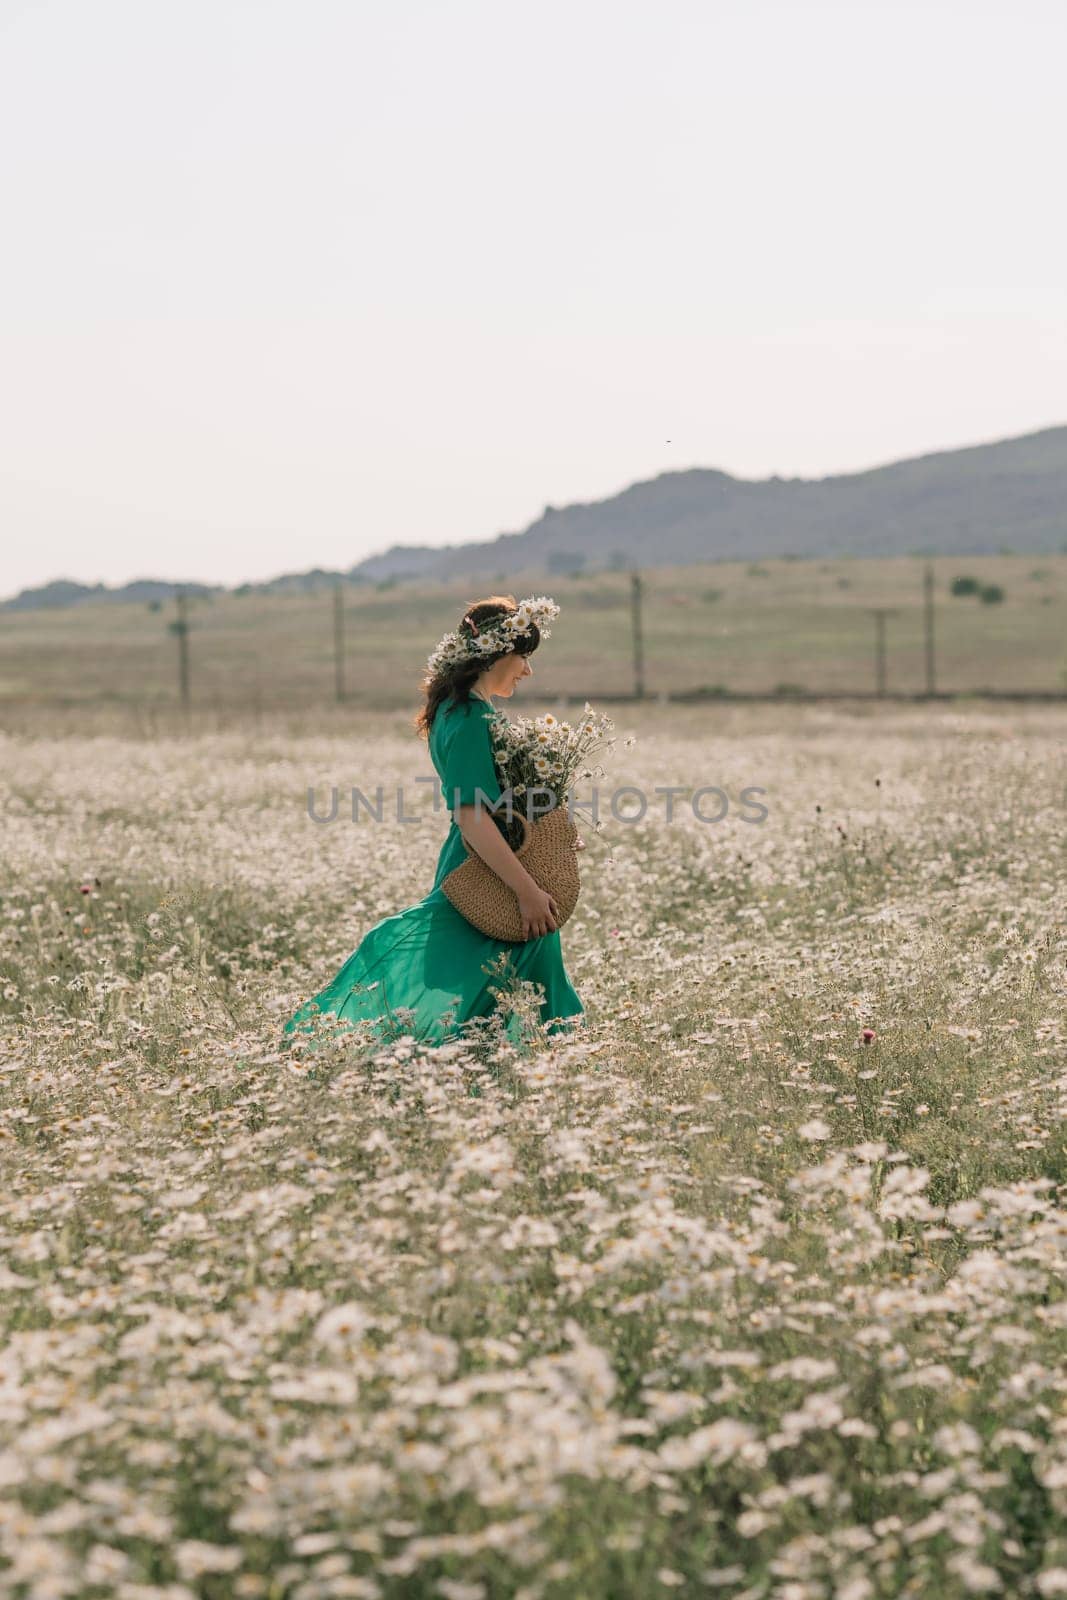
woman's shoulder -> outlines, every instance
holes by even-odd
[[[450,694],[439,705],[434,717],[431,734],[436,733],[439,738],[451,738],[457,729],[472,725],[474,719],[487,718],[494,714],[494,708],[476,696],[472,696],[469,701],[463,701]]]
[[[495,714],[495,708],[488,702],[475,695],[471,695],[469,699],[464,701],[453,695],[449,695],[442,701],[438,711],[438,715],[443,714],[450,717],[484,714]]]

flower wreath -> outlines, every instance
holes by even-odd
[[[547,596],[529,596],[520,601],[515,611],[498,618],[489,619],[479,627],[468,614],[462,620],[460,628],[445,635],[427,660],[427,677],[432,680],[447,669],[466,660],[511,650],[516,639],[528,633],[532,624],[537,626],[542,639],[549,637],[552,629],[547,625],[558,616],[561,607]]]

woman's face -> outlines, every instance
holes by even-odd
[[[495,664],[490,674],[490,692],[505,697],[512,695],[517,684],[522,678],[532,676],[533,670],[527,657],[512,652]]]

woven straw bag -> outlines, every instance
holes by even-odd
[[[514,852],[539,887],[552,895],[560,913],[554,920],[558,929],[571,915],[579,897],[580,885],[576,850],[577,826],[564,808],[557,807],[532,824],[517,810],[512,813],[522,824],[524,837]],[[523,942],[523,925],[517,896],[477,853],[469,852],[469,858],[447,874],[440,884],[446,896],[459,912],[482,933],[503,941]]]

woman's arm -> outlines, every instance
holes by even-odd
[[[523,923],[523,937],[541,936],[557,927],[558,907],[553,897],[539,886],[523,865],[484,808],[474,805],[462,805],[455,809],[455,819],[465,841],[516,894]]]

